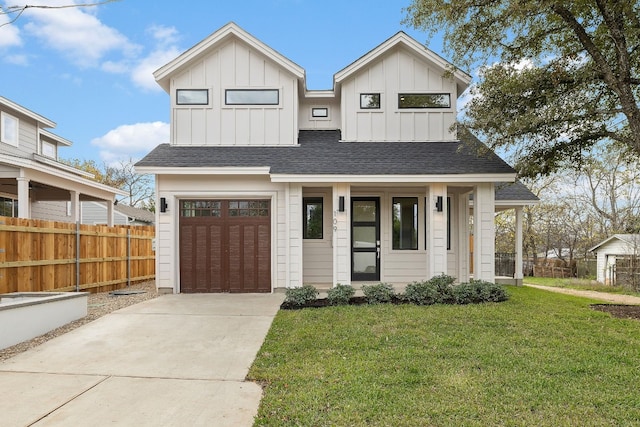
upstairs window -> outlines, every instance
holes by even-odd
[[[57,158],[56,153],[56,145],[52,143],[45,141],[41,141],[41,153],[43,156],[55,159]]]
[[[417,93],[405,94],[401,93],[398,97],[398,108],[402,109],[413,108],[419,109],[438,108],[451,108],[450,94],[435,94]]]
[[[328,108],[324,107],[314,107],[311,112],[312,118],[328,118]]]
[[[177,89],[176,94],[176,105],[209,105],[209,93],[208,89]]]
[[[303,212],[304,216],[303,221],[303,239],[323,239],[323,200],[320,196],[316,198],[303,198]]]
[[[279,89],[227,89],[225,92],[225,105],[279,105]]]
[[[18,132],[19,120],[15,117],[8,114],[4,112],[0,112],[0,141],[4,143],[18,147]]]
[[[360,109],[381,109],[381,98],[380,93],[360,93]]]
[[[392,216],[393,233],[392,238],[392,248],[395,250],[418,250],[418,197],[393,197]]]

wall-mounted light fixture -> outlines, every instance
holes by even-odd
[[[339,196],[338,211],[340,212],[344,212],[345,210],[345,197],[343,196]]]
[[[442,212],[443,210],[443,197],[441,196],[437,196],[433,199],[435,199],[435,208],[434,210],[438,212]]]
[[[160,211],[161,213],[165,213],[167,211],[168,207],[165,197],[161,197],[160,200]]]

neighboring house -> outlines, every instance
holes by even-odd
[[[597,257],[597,281],[606,284],[610,284],[615,282],[615,268],[617,260],[624,258],[628,258],[632,257],[636,259],[640,256],[640,234],[614,234],[589,250],[596,253]]]
[[[70,146],[71,142],[48,131],[56,126],[54,122],[3,97],[0,97],[0,215],[14,217],[40,219],[56,219],[62,212],[32,209],[37,203],[55,201],[67,213],[67,204],[59,202],[69,202],[68,214],[63,216],[69,222],[76,222],[79,217],[81,201],[95,201],[103,204],[108,213],[108,223],[113,224],[113,204],[116,195],[127,196],[126,192],[92,181],[93,175],[57,161],[59,148]]]
[[[116,204],[114,207],[114,224],[119,225],[135,225],[154,226],[155,214],[147,210],[134,207],[122,204]],[[106,208],[103,204],[92,202],[85,202],[81,204],[81,213],[82,223],[87,224],[106,224],[106,218],[107,212]]]
[[[157,214],[157,287],[172,292],[264,292],[307,284],[357,284],[382,281],[399,285],[445,273],[464,281],[470,280],[470,222],[474,235],[474,278],[494,281],[495,211],[515,207],[520,239],[518,250],[521,259],[522,208],[536,198],[526,189],[515,184],[516,171],[465,131],[455,132],[457,98],[470,85],[470,76],[458,70],[449,73],[450,64],[401,31],[336,74],[332,90],[307,90],[304,70],[231,22],[154,73],[157,82],[171,97],[171,143],[158,146],[135,166],[138,172],[156,174]],[[496,198],[496,183],[516,185],[504,188],[505,198]],[[521,266],[516,273],[516,280],[522,280]]]

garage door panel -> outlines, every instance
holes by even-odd
[[[271,261],[270,202],[266,200],[238,201],[216,200],[200,200],[181,202],[180,233],[181,292],[271,292]]]

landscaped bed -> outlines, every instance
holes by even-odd
[[[348,305],[314,309],[279,311],[248,377],[263,384],[265,390],[255,425],[304,425],[447,426],[526,425],[547,426],[570,425],[592,426],[613,425],[637,425],[640,418],[640,394],[636,391],[640,378],[640,321],[615,318],[591,308],[591,300],[524,287],[508,287],[509,301],[498,303],[418,306],[411,304]]]

